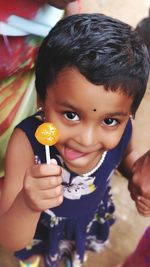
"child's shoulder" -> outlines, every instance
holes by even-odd
[[[18,124],[17,123],[16,128],[19,128],[25,125],[26,125],[29,126],[27,125],[31,126],[30,123],[37,124],[41,124],[43,122],[42,119],[41,114],[38,112],[24,119]]]
[[[15,128],[19,128],[23,131],[27,133],[35,132],[36,128],[42,123],[43,123],[41,116],[41,114],[40,113],[36,113],[28,117],[23,120],[18,124],[17,124]]]

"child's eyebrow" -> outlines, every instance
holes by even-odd
[[[74,106],[70,103],[65,101],[63,102],[58,102],[58,105],[71,109],[74,110],[82,111],[77,107]]]
[[[129,115],[129,113],[127,112],[119,111],[117,112],[110,112],[105,114],[105,116],[110,117],[120,116],[124,116],[125,117]]]
[[[127,112],[121,111],[117,111],[115,112],[108,112],[104,113],[104,116],[108,117],[112,117],[119,116],[126,117],[130,114]],[[57,103],[61,106],[68,108],[72,110],[76,110],[77,112],[81,112],[83,111],[79,108],[75,106],[74,107],[71,103],[64,101],[62,102]],[[98,112],[98,107],[97,110]]]

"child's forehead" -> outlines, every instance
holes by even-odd
[[[77,68],[73,66],[74,67],[67,67],[60,71],[53,85],[57,88],[61,90],[60,86],[61,84],[61,87],[68,85],[67,88],[68,88],[68,94],[69,94],[71,90],[69,90],[70,88],[74,88],[75,91],[78,85],[79,86],[84,88],[84,93],[87,94],[87,92],[86,88],[90,88],[88,87],[95,88],[99,88],[99,92],[100,91],[104,93],[107,92],[107,94],[111,94],[113,91],[113,94],[123,94],[123,95],[133,99],[133,96],[128,96],[130,95],[126,92],[125,91],[124,87],[120,85],[120,83],[118,80],[118,86],[115,86],[115,90],[113,84],[111,88],[111,86],[107,86],[107,81],[103,84],[96,84],[88,80]],[[83,93],[82,90],[81,93]],[[116,83],[117,85],[117,80]]]
[[[126,109],[130,109],[133,101],[132,97],[131,97],[126,94],[119,88],[115,92],[110,89],[106,90],[105,89],[104,85],[96,85],[86,79],[77,69],[73,68],[69,68],[62,71],[57,78],[57,80],[50,88],[48,96],[49,99],[53,99],[59,105],[71,107],[71,108],[84,109],[84,108],[90,111],[93,110],[106,110],[104,111],[110,110],[110,112],[114,110],[122,110],[124,106],[124,103],[126,103]]]

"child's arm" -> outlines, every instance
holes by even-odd
[[[45,164],[35,165],[33,152],[30,144],[24,133],[20,129],[16,129],[11,137],[6,154],[6,172],[0,205],[0,243],[11,250],[17,250],[22,248],[29,243],[34,235],[41,211],[60,205],[63,200],[61,182],[62,182],[61,173],[61,168],[55,162],[50,165]]]

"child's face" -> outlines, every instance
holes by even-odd
[[[69,169],[78,173],[79,174],[89,171],[96,165],[104,151],[112,149],[118,144],[126,126],[131,110],[133,99],[120,91],[116,92],[109,91],[105,91],[102,86],[93,84],[85,79],[86,78],[75,69],[68,68],[60,73],[55,83],[47,89],[47,94],[43,106],[46,121],[53,122],[60,131],[60,139],[56,146],[65,163]]]

